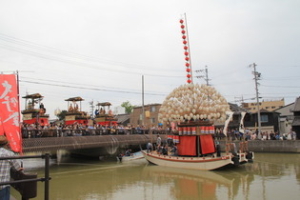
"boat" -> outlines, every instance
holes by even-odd
[[[213,136],[215,132],[214,122],[222,123],[225,122],[224,127],[224,134],[226,135],[229,121],[231,121],[233,112],[230,111],[229,105],[225,98],[213,87],[208,84],[193,84],[192,67],[190,60],[190,55],[188,38],[185,20],[181,18],[180,22],[183,36],[182,37],[184,46],[185,64],[187,75],[187,83],[175,88],[165,99],[159,110],[158,117],[159,122],[172,131],[169,137],[170,141],[168,145],[157,143],[157,150],[149,152],[142,150],[144,156],[149,162],[160,166],[184,169],[207,170],[213,170],[222,168],[226,166],[238,166],[253,161],[254,157],[254,153],[248,150],[247,141],[241,141],[239,151],[234,143],[230,142],[226,143],[225,151],[222,155],[220,146]],[[170,147],[175,149],[172,154],[160,150],[164,150]],[[242,122],[240,127],[243,127]]]
[[[214,170],[227,167],[225,166],[238,166],[249,162],[253,162],[254,157],[254,153],[248,150],[247,141],[241,141],[239,145],[240,148],[238,152],[235,143],[229,142],[226,143],[225,151],[222,154],[220,144],[213,138],[214,131],[214,127],[210,121],[190,121],[178,124],[178,132],[174,131],[173,134],[168,136],[168,140],[171,139],[171,147],[176,147],[177,151],[174,156],[169,152],[165,155],[158,150],[148,152],[144,150],[142,152],[144,156],[148,161],[150,163],[160,166],[184,169],[205,170]]]
[[[247,142],[240,142],[241,151],[237,152],[234,151],[235,147],[234,143],[230,143],[226,144],[226,152],[221,154],[219,145],[215,145],[215,142],[212,134],[196,134],[194,135],[172,135],[180,142],[176,144],[177,150],[177,155],[168,154],[166,155],[161,154],[160,152],[156,150],[149,152],[142,150],[144,156],[148,162],[160,166],[167,167],[184,169],[203,170],[214,170],[227,167],[228,166],[238,166],[249,162],[253,162],[254,157],[254,153],[246,150],[247,146]],[[198,126],[195,128],[199,130],[202,126]]]
[[[48,126],[49,124],[49,120],[48,122],[49,116],[50,115],[46,114],[46,107],[45,109],[43,102],[42,104],[43,97],[42,95],[38,93],[33,93],[35,94],[29,94],[25,96],[21,97],[25,99],[25,109],[21,112],[23,116],[23,123],[31,125],[32,124],[38,124],[42,126]],[[37,103],[38,107],[37,109],[36,105]]]
[[[80,97],[78,96],[79,97],[74,97],[66,99],[64,100],[68,102],[68,109],[66,113],[65,114],[65,122],[64,120],[65,125],[69,125],[78,124],[88,125],[88,120],[89,122],[90,117],[87,113],[87,112],[81,110],[81,102],[85,100]],[[78,104],[79,101],[79,106]]]
[[[97,108],[95,112],[95,120],[97,124],[104,126],[117,126],[117,122],[118,122],[117,118],[114,117],[112,112],[110,108],[111,104],[110,102],[101,102],[103,103],[98,103],[96,104]]]
[[[144,158],[144,156],[142,152],[141,151],[137,151],[139,152],[130,153],[130,155],[125,155],[121,154],[117,156],[117,160],[120,162],[125,162],[129,161],[138,160]]]

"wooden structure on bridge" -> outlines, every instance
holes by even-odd
[[[42,126],[46,126],[49,125],[48,119],[50,115],[46,114],[46,109],[41,101],[42,101],[43,97],[42,95],[38,93],[34,93],[34,94],[27,95],[23,97],[21,97],[25,99],[25,109],[21,112],[23,115],[23,122],[27,124],[38,124]],[[38,104],[39,108],[36,108],[35,105]]]
[[[81,102],[85,100],[80,97],[74,97],[64,100],[68,102],[68,109],[65,115],[65,124],[68,125],[77,124],[75,123],[87,125],[88,123],[88,119],[90,119],[90,116],[88,116],[87,112],[82,111],[81,108]],[[79,106],[78,104],[79,102]]]

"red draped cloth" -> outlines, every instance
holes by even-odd
[[[178,154],[178,155],[185,156],[195,156],[197,155],[196,146],[196,136],[180,136],[180,143],[177,144]]]
[[[200,135],[200,140],[201,150],[202,154],[207,154],[214,153],[215,151],[215,147],[213,138],[211,134],[206,134],[208,135]]]

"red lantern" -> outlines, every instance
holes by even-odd
[[[181,33],[184,34],[185,34],[185,30],[182,30]]]
[[[186,50],[184,53],[185,56],[188,56],[189,54]]]
[[[189,67],[190,65],[187,61],[185,65],[187,67]]]
[[[191,78],[191,74],[187,74],[187,78]]]
[[[186,39],[186,36],[184,35],[181,37],[184,39]]]
[[[189,59],[189,57],[186,57],[185,60],[188,61]]]
[[[184,39],[183,44],[187,44],[187,41],[185,40]]]
[[[188,68],[185,70],[189,73],[191,70],[192,69]]]
[[[188,48],[188,46],[184,46],[184,50],[187,50]]]
[[[189,78],[187,81],[187,83],[191,83],[192,82]]]
[[[181,18],[180,23],[182,24],[184,22]]]
[[[181,25],[181,28],[184,29],[186,27],[183,25]]]

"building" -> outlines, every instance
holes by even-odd
[[[274,110],[279,113],[280,113],[279,122],[279,131],[281,134],[290,132],[290,131],[292,128],[292,123],[294,119],[294,115],[293,111],[295,106],[295,103],[291,103],[281,108]]]
[[[296,133],[297,140],[298,139],[300,139],[300,97],[298,97],[295,102],[294,109],[293,108],[294,118],[292,124],[292,128]]]
[[[130,123],[133,127],[142,126],[147,127],[145,128],[150,128],[154,126],[157,127],[159,122],[158,121],[158,113],[161,106],[161,104],[148,104],[150,105],[138,106],[134,107],[132,112],[130,115]],[[143,114],[144,111],[144,116]]]
[[[272,112],[273,111],[280,108],[284,107],[285,105],[284,99],[280,99],[282,100],[269,101],[265,101],[259,102],[259,109],[261,109]],[[254,113],[257,112],[257,102],[254,102],[250,103],[242,103],[242,107],[246,109],[250,112]]]
[[[272,133],[270,132],[276,133],[274,132],[279,132],[279,121],[280,113],[274,111],[270,111],[263,109],[261,109],[260,112],[261,132],[265,132]],[[258,114],[257,112],[251,113],[253,112],[248,112],[245,117],[244,124],[245,127],[253,132],[257,130],[258,128]]]

